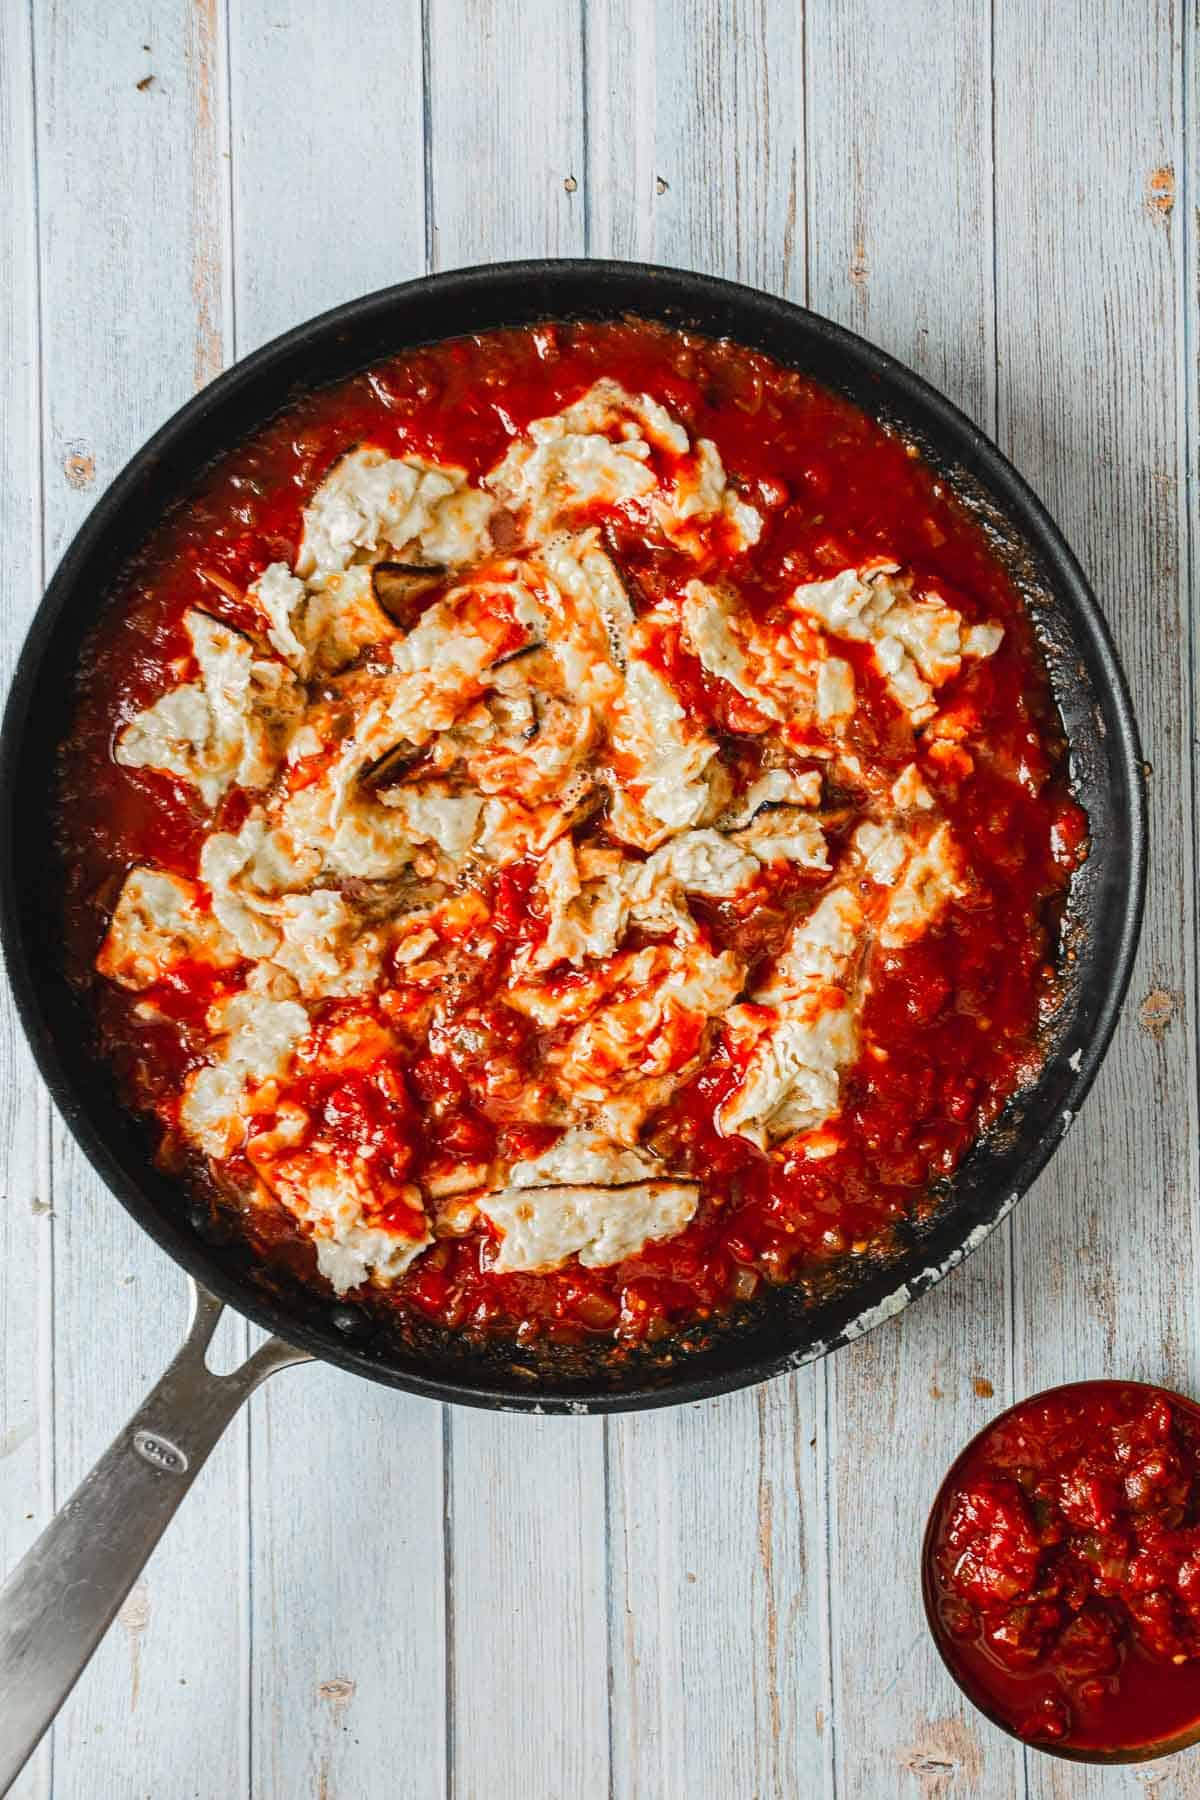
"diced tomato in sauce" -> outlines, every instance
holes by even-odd
[[[910,446],[840,397],[750,351],[631,321],[506,332],[414,352],[304,400],[223,460],[181,510],[162,523],[92,639],[81,674],[77,727],[64,751],[60,809],[67,957],[74,980],[92,995],[101,1052],[117,1066],[132,1105],[170,1125],[172,1098],[198,1057],[172,1025],[145,1018],[137,997],[94,978],[94,955],[124,869],[140,861],[192,876],[207,832],[238,827],[249,803],[234,789],[213,821],[189,789],[116,764],[110,750],[120,726],[175,682],[188,652],[182,614],[196,605],[245,626],[237,595],[271,560],[295,561],[305,502],[343,450],[360,441],[463,466],[473,481],[494,465],[527,421],[562,409],[603,375],[664,402],[696,436],[714,437],[731,478],[767,521],[758,546],[726,554],[724,569],[753,613],[769,618],[796,586],[883,555],[910,566],[921,583],[938,583],[969,622],[996,620],[1005,628],[1000,650],[941,689],[939,704],[970,709],[969,751],[925,758],[862,645],[837,646],[853,666],[859,700],[847,743],[870,772],[892,779],[915,757],[972,870],[970,890],[920,944],[878,957],[862,1026],[866,1051],[843,1082],[842,1108],[817,1156],[787,1144],[769,1156],[716,1128],[714,1114],[736,1075],[720,1036],[706,1063],[652,1122],[651,1145],[706,1184],[696,1219],[677,1237],[612,1268],[498,1276],[488,1267],[486,1226],[442,1239],[387,1291],[363,1291],[370,1305],[519,1341],[655,1340],[750,1297],[763,1283],[803,1280],[840,1258],[887,1246],[896,1224],[933,1208],[932,1191],[1040,1062],[1039,1029],[1057,994],[1057,925],[1071,874],[1086,853],[1086,820],[1067,789],[1061,732],[1027,612],[981,530]],[[502,1094],[527,1077],[536,1047],[529,1024],[492,999],[515,945],[544,931],[528,861],[500,874],[488,899],[497,948],[468,998],[475,1030],[436,1048],[408,1040],[404,994],[385,987],[373,1010],[400,1041],[404,1094],[389,1155],[414,1176],[438,1157],[536,1154],[539,1129],[505,1118]],[[715,945],[733,945],[751,968],[777,952],[791,924],[810,909],[824,878],[789,866],[756,908],[701,900],[695,907]],[[761,717],[705,672],[676,638],[657,652],[694,718],[716,733],[724,758],[751,779],[760,766]],[[604,535],[640,612],[682,580],[670,553],[610,520]],[[385,1097],[347,1094],[333,1105],[332,1127],[348,1142],[374,1142]],[[161,1014],[178,1018],[187,1003],[164,993]],[[283,1218],[273,1226],[281,1247],[295,1236]]]
[[[1162,1744],[1200,1723],[1200,1406],[1142,1383],[1078,1383],[1035,1396],[1003,1414],[970,1445],[948,1475],[931,1520],[924,1571],[931,1620],[941,1652],[969,1696],[1011,1730],[1032,1743],[1101,1752]]]

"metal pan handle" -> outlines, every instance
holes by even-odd
[[[264,1379],[282,1367],[309,1360],[309,1355],[274,1337],[258,1348],[242,1366],[226,1375],[215,1375],[204,1357],[224,1307],[216,1297],[192,1281],[192,1311],[185,1343],[145,1401],[18,1565],[0,1592],[0,1795],[8,1791],[87,1664],[144,1565],[227,1425],[245,1400]]]

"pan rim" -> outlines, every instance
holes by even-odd
[[[310,1326],[213,1261],[202,1242],[163,1215],[128,1172],[90,1115],[61,1056],[27,946],[14,849],[15,787],[33,692],[44,658],[91,562],[133,500],[145,471],[255,381],[286,369],[298,350],[360,329],[417,300],[435,308],[439,297],[497,296],[526,284],[546,294],[539,318],[583,317],[583,309],[554,294],[582,277],[642,284],[647,317],[655,317],[654,302],[732,310],[741,317],[773,321],[811,343],[818,340],[858,372],[878,380],[897,416],[931,423],[962,464],[1001,502],[1006,516],[1051,571],[1101,694],[1128,805],[1127,880],[1111,905],[1118,922],[1108,968],[1108,984],[1063,1097],[1066,1122],[1077,1113],[1107,1052],[1132,972],[1141,926],[1147,867],[1146,795],[1139,737],[1127,684],[1104,615],[1065,537],[1031,487],[990,439],[950,399],[900,361],[838,324],[792,302],[737,283],[663,265],[590,258],[557,258],[488,263],[419,277],[341,304],[286,331],[229,368],[174,413],[129,460],[81,524],[49,582],[28,630],[14,670],[0,732],[0,941],[19,1016],[39,1071],[66,1124],[106,1186],[167,1255],[243,1316],[325,1362],[425,1397],[500,1410],[549,1413],[605,1413],[693,1402],[759,1382],[818,1358],[902,1309],[980,1245],[1025,1194],[1064,1134],[1045,1129],[1007,1175],[993,1207],[941,1261],[922,1269],[920,1254],[906,1256],[865,1287],[863,1301],[846,1302],[830,1336],[712,1369],[699,1357],[675,1376],[625,1388],[546,1382],[524,1389],[430,1373],[374,1359],[368,1350]],[[612,317],[639,310],[636,302],[599,307],[587,316]],[[393,353],[438,338],[435,334],[395,341]]]

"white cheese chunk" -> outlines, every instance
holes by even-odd
[[[901,811],[926,810],[933,808],[934,802],[916,764],[909,764],[894,781],[890,791],[893,804]]]
[[[463,486],[434,505],[429,522],[418,535],[423,560],[453,569],[464,567],[486,553],[490,545],[490,524],[496,506],[491,496],[477,489]]]
[[[245,956],[255,958],[270,957],[279,944],[278,897],[288,890],[305,886],[319,874],[321,857],[310,848],[301,847],[285,829],[270,826],[258,812],[245,821],[237,834],[215,833],[206,838],[200,853],[200,875],[211,890],[214,914]]]
[[[640,438],[612,440],[598,432],[584,432],[561,428],[562,415],[558,420],[533,421],[526,438],[515,439],[502,462],[486,477],[488,486],[523,522],[527,542],[546,537],[561,522],[595,504],[614,506],[649,495],[658,481],[649,463],[650,447]]]
[[[360,1225],[345,1216],[347,1209],[341,1189],[314,1183],[309,1190],[311,1217],[329,1221],[329,1230],[313,1230],[319,1271],[340,1296],[360,1285],[369,1277],[386,1286],[397,1278],[432,1240],[431,1234],[423,1238],[408,1238],[387,1228]]]
[[[380,756],[402,740],[418,748],[454,724],[461,712],[482,693],[494,664],[535,639],[544,629],[544,620],[532,590],[517,575],[494,579],[484,577],[455,589],[424,613],[414,628],[392,646],[392,673],[384,679],[378,691],[378,702],[356,728],[355,739],[363,762]]]
[[[830,654],[826,638],[795,620],[788,630],[765,624],[738,610],[736,595],[727,589],[717,589],[698,579],[687,583],[680,612],[684,642],[708,672],[726,681],[764,715],[785,727],[787,736],[802,736],[814,720],[826,729],[842,726],[854,713],[856,695],[852,670],[845,660]]]
[[[964,635],[961,615],[935,595],[914,598],[912,577],[902,575],[898,564],[881,559],[858,570],[848,568],[829,580],[797,586],[789,603],[796,609],[819,620],[835,636],[872,645],[876,663],[896,703],[907,712],[914,727],[925,723],[937,711],[933,692],[959,672],[963,655],[984,656],[992,654],[1004,635],[998,626],[973,626]]]
[[[646,1150],[613,1143],[591,1126],[571,1127],[538,1157],[514,1163],[509,1169],[507,1186],[519,1188],[553,1185],[624,1186],[660,1176],[665,1172],[659,1159]]]
[[[856,695],[852,668],[843,658],[827,657],[818,664],[816,683],[816,714],[821,724],[826,726],[841,723],[850,718],[855,711]]]
[[[883,948],[898,948],[913,942],[938,922],[950,901],[965,894],[964,857],[947,824],[911,823],[904,826],[867,820],[857,828],[851,847],[861,860],[864,873],[875,883],[892,890],[881,919],[878,937]]]
[[[719,817],[717,824],[721,830],[735,830],[749,825],[762,808],[783,804],[794,806],[817,806],[821,800],[822,780],[819,771],[794,772],[783,768],[771,768],[754,781],[738,801]]]
[[[627,862],[621,880],[627,898],[630,919],[647,931],[677,932],[681,939],[695,939],[698,930],[684,898],[688,893],[713,898],[731,898],[752,884],[760,874],[760,862],[732,840],[715,831],[707,829],[685,832],[664,844],[642,863]]]
[[[268,620],[268,640],[296,672],[305,677],[338,671],[369,646],[389,642],[400,634],[375,598],[370,567],[356,564],[341,572],[328,574],[318,592],[312,592],[281,563],[273,563],[250,585],[246,596]]]
[[[908,861],[912,846],[907,834],[897,826],[866,821],[856,831],[852,840],[854,848],[862,859],[864,871],[873,882],[890,887],[897,881]]]
[[[433,1239],[427,1226],[411,1235],[364,1220],[364,1211],[373,1194],[360,1161],[352,1174],[329,1161],[323,1169],[306,1171],[302,1192],[292,1194],[294,1209],[312,1232],[320,1271],[339,1295],[359,1286],[370,1277],[384,1286],[402,1274]]]
[[[557,802],[548,802],[527,806],[509,796],[488,798],[483,805],[475,845],[478,855],[502,868],[528,855],[543,854],[569,828],[579,803],[586,799],[591,785],[590,778],[582,776],[566,785]]]
[[[309,649],[297,634],[295,626],[307,603],[308,595],[304,583],[296,577],[284,563],[274,561],[264,569],[247,590],[247,598],[265,617],[269,624],[268,637],[273,647],[296,669],[306,667]]]
[[[792,928],[769,979],[757,988],[752,999],[771,1005],[804,996],[821,987],[840,987],[847,991],[854,985],[855,965],[861,952],[864,921],[862,905],[852,888],[834,887],[828,889],[810,915]]]
[[[290,672],[280,664],[258,658],[246,637],[203,613],[191,609],[184,619],[202,679],[169,691],[129,723],[120,734],[115,749],[116,761],[131,768],[147,767],[175,777],[197,788],[207,805],[214,806],[231,784],[258,790],[269,783],[285,753],[290,732],[297,722],[303,699]]]
[[[276,920],[281,940],[273,952],[272,961],[293,977],[302,996],[309,998],[354,996],[368,992],[379,980],[382,940],[378,932],[360,932],[359,920],[342,895],[329,889],[283,896]]]
[[[682,546],[696,548],[695,526],[721,520],[727,526],[735,550],[746,550],[758,542],[763,528],[763,516],[729,485],[718,447],[709,439],[698,439],[693,456],[676,472],[672,485],[655,506],[655,513],[667,536]]]
[[[611,506],[645,499],[659,484],[650,460],[653,449],[680,457],[690,449],[686,430],[649,396],[634,397],[613,381],[602,378],[578,400],[557,414],[532,421],[524,434],[514,440],[501,463],[486,478],[486,485],[521,519],[528,541],[543,539],[575,513],[596,503]]]
[[[645,848],[654,848],[667,834],[701,823],[713,796],[707,772],[716,754],[716,745],[687,716],[665,679],[640,658],[630,661],[624,690],[610,724],[622,788],[613,798],[610,826],[617,837]]]
[[[150,987],[185,962],[197,962],[217,968],[229,967],[239,960],[240,950],[207,904],[206,893],[199,883],[149,867],[134,867],[126,877],[96,961],[98,972],[134,991]]]
[[[830,868],[827,842],[819,820],[793,807],[779,807],[758,814],[747,827],[735,832],[732,840],[742,852],[753,856],[761,865],[784,860],[815,871],[826,871]]]
[[[588,959],[611,956],[631,922],[648,931],[677,932],[685,939],[695,939],[698,930],[684,900],[688,892],[712,898],[731,898],[758,879],[762,862],[744,846],[745,832],[735,841],[710,828],[680,833],[640,862],[611,851],[585,851],[587,870],[581,868],[572,839],[564,836],[555,843],[540,864],[536,883],[549,921],[546,936],[517,966],[523,978],[565,961],[578,966]],[[819,854],[819,866],[824,867],[824,841],[818,824],[805,820],[816,841],[804,847],[807,861]],[[788,853],[795,843],[783,836],[769,844],[765,861]]]
[[[320,1147],[300,1148],[277,1156],[261,1154],[261,1138],[251,1145],[251,1158],[262,1179],[312,1237],[319,1270],[341,1296],[369,1279],[382,1286],[394,1281],[433,1240],[416,1185],[380,1184],[367,1157],[358,1157],[345,1166]],[[382,1203],[404,1202],[403,1216],[409,1230],[393,1222],[398,1216],[393,1206],[386,1226],[377,1217]]]
[[[462,469],[432,465],[415,458],[394,459],[378,447],[366,445],[344,454],[318,488],[303,515],[303,534],[295,572],[317,588],[343,572],[359,552],[373,553],[390,545],[397,553],[414,548],[421,554],[411,560],[461,563],[481,557],[489,545],[488,524],[492,508],[486,496],[478,493],[464,501],[465,475]]]
[[[1004,636],[1003,628],[993,623],[970,626],[962,635],[962,655],[978,659],[985,659],[993,655],[999,648]]]
[[[455,729],[463,744],[463,764],[472,783],[485,795],[507,793],[534,802],[548,801],[568,789],[577,774],[589,789],[594,779],[584,765],[597,737],[597,719],[589,706],[521,684],[520,677],[525,659],[518,659],[496,675],[492,696]]]
[[[762,515],[729,484],[718,447],[709,439],[700,439],[693,448],[683,425],[647,395],[635,396],[604,378],[559,414],[535,420],[510,446],[502,462],[486,477],[487,484],[520,519],[528,542],[544,539],[583,510],[596,506],[637,509],[650,518],[672,543],[699,556],[705,553],[704,529],[720,524],[737,551],[757,543],[763,528]]]
[[[860,997],[854,979],[863,925],[862,907],[851,889],[830,889],[807,920],[794,927],[769,981],[755,993],[751,1005],[733,1008],[727,1019],[728,1040],[735,1056],[745,1058],[739,1084],[719,1109],[718,1124],[723,1133],[743,1136],[765,1149],[772,1141],[818,1128],[838,1110],[841,1074],[857,1055]]]
[[[388,789],[380,797],[413,842],[432,842],[453,862],[461,861],[469,851],[480,817],[484,801],[478,793],[453,793],[444,783]]]
[[[572,839],[564,834],[550,848],[539,865],[535,884],[547,916],[546,936],[523,961],[520,972],[526,976],[550,969],[562,961],[578,965],[586,959],[609,957],[616,948],[628,922],[629,902],[622,877],[624,866],[619,856],[612,855],[599,879],[583,880]]]
[[[857,1048],[857,1025],[854,1015],[844,1006],[791,1005],[783,1008],[761,1036],[756,1036],[748,1067],[737,1092],[721,1108],[720,1125],[723,1132],[743,1136],[765,1149],[770,1142],[815,1129],[838,1112],[841,1072],[854,1058]],[[731,1039],[736,1045],[747,1022],[736,1009],[730,1020]]]
[[[115,748],[116,761],[133,769],[147,767],[177,777],[199,788],[207,803],[214,806],[230,779],[229,755],[213,743],[213,717],[202,684],[186,684],[168,691],[153,705],[136,716],[120,733]]]
[[[914,849],[890,898],[878,939],[885,948],[897,948],[912,942],[939,921],[949,903],[967,892],[964,876],[964,858],[947,824],[940,824],[924,844]]]
[[[241,1068],[257,1080],[280,1079],[287,1073],[292,1051],[308,1032],[308,1016],[303,1006],[289,1000],[277,1001],[244,991],[217,1003],[210,1011],[208,1023],[213,1032],[224,1039],[222,1057],[227,1064]]]
[[[600,546],[598,530],[594,529],[573,536],[557,535],[542,547],[539,558],[554,585],[549,623],[550,647],[570,688],[586,704],[602,704],[617,690],[613,674],[626,668],[635,616],[616,567]]]
[[[548,1271],[561,1267],[574,1255],[584,1267],[608,1267],[638,1253],[647,1242],[676,1236],[696,1213],[698,1184],[666,1181],[649,1181],[626,1187],[573,1185],[508,1188],[479,1197],[479,1209],[502,1235],[494,1266],[497,1272]]]
[[[753,677],[746,647],[735,632],[731,597],[696,579],[687,584],[681,612],[684,640],[705,670],[727,682],[770,718],[780,718],[782,710],[777,700],[762,689]]]
[[[308,1016],[303,1006],[289,1000],[274,1000],[245,990],[211,1007],[207,1022],[217,1041],[211,1062],[187,1076],[180,1114],[181,1127],[209,1155],[218,1159],[228,1156],[245,1138],[245,1118],[253,1109],[253,1086],[286,1077],[294,1050],[308,1033]]]
[[[715,955],[698,942],[647,945],[646,950],[618,955],[599,976],[587,1015],[563,1042],[551,1048],[546,1059],[561,1093],[575,1103],[592,1107],[603,1129],[616,1141],[633,1142],[640,1122],[699,1062],[708,1048],[708,1020],[724,1013],[743,986],[744,971],[731,951]]]
[[[242,1141],[245,1129],[241,1111],[246,1094],[245,1071],[224,1062],[204,1066],[190,1073],[185,1080],[180,1113],[180,1127],[209,1156],[220,1159],[230,1154]]]

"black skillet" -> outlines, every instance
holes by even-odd
[[[921,378],[845,329],[784,301],[694,273],[617,262],[547,261],[496,265],[423,278],[344,305],[286,334],[231,369],[184,407],[135,457],[101,499],[65,554],[27,635],[0,734],[0,937],[22,1021],[54,1100],[97,1172],[137,1221],[206,1290],[202,1321],[227,1303],[283,1340],[264,1359],[269,1367],[311,1356],[428,1397],[506,1410],[600,1412],[699,1400],[792,1369],[844,1343],[915,1299],[979,1244],[1029,1187],[1078,1111],[1110,1040],[1137,944],[1146,867],[1145,804],[1138,738],[1125,682],[1102,616],[1072,552],[1036,497],[990,441]],[[603,319],[631,313],[749,345],[841,392],[915,443],[979,517],[1034,615],[1070,748],[1072,780],[1091,823],[1092,853],[1073,883],[1063,932],[1065,999],[1047,1030],[1045,1067],[948,1181],[934,1216],[882,1260],[860,1261],[819,1289],[772,1289],[764,1302],[712,1330],[684,1355],[668,1343],[630,1361],[481,1350],[447,1334],[407,1341],[299,1286],[270,1285],[239,1245],[212,1242],[174,1184],[155,1168],[144,1129],[116,1103],[110,1076],[90,1055],[88,1022],[63,978],[56,925],[54,856],[48,826],[56,747],[66,732],[80,642],[120,572],[166,509],[186,498],[203,469],[302,394],[410,347],[447,337],[550,319]],[[106,1572],[89,1626],[77,1620],[75,1642],[97,1640],[220,1427],[267,1366],[221,1383],[201,1370],[213,1419],[194,1439],[187,1418],[156,1395],[108,1454],[141,1471],[162,1520],[136,1537],[121,1569]],[[43,1617],[44,1595],[25,1565],[51,1548],[36,1545],[0,1599],[0,1722],[4,1719],[5,1656],[33,1654],[29,1605]],[[57,1699],[25,1724],[40,1731],[71,1683],[57,1670]],[[25,1575],[25,1611],[15,1624],[9,1596]],[[182,1357],[203,1359],[194,1334]]]

